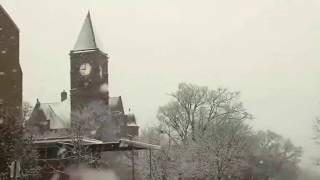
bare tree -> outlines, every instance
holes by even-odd
[[[24,120],[28,120],[29,119],[32,112],[33,107],[29,102],[25,101],[24,101],[22,105],[22,111]]]
[[[242,177],[242,171],[247,166],[247,162],[246,162],[248,154],[247,152],[250,146],[250,142],[248,137],[251,133],[249,126],[240,121],[238,122],[226,121],[221,123],[210,126],[205,134],[200,133],[196,138],[197,140],[181,147],[181,153],[180,162],[182,169],[180,170],[183,176],[201,179],[205,179],[207,178],[220,180],[230,176]]]
[[[159,108],[158,114],[158,118],[165,128],[164,127],[165,132],[171,131],[171,137],[176,141],[182,142],[184,144],[188,143],[188,138],[190,137],[195,141],[197,132],[205,133],[212,122],[213,123],[218,124],[227,119],[230,120],[244,120],[252,118],[246,111],[239,99],[239,92],[231,92],[226,89],[211,90],[206,87],[202,87],[190,84],[181,83],[175,93],[170,94],[173,100],[166,105]]]
[[[67,151],[65,152],[70,155],[69,158],[73,158],[77,160],[77,163],[81,163],[92,164],[96,163],[99,158],[98,155],[91,151],[85,142],[85,138],[90,138],[94,139],[105,140],[109,138],[115,138],[119,132],[115,132],[115,126],[111,118],[111,114],[108,110],[107,106],[101,102],[95,102],[87,106],[82,108],[77,111],[73,111],[71,116],[72,118],[71,126],[68,131],[70,136],[72,140],[72,146],[71,153]],[[109,128],[113,128],[110,133]]]
[[[229,179],[233,177],[252,179],[254,176],[247,176],[249,171],[262,167],[266,174],[270,177],[279,177],[286,178],[295,176],[289,176],[291,171],[297,169],[296,165],[301,155],[302,149],[293,145],[291,141],[269,131],[265,133],[260,132],[256,134],[246,122],[253,118],[247,111],[240,100],[240,92],[232,92],[226,89],[219,88],[215,90],[190,84],[180,83],[177,92],[171,94],[172,100],[167,104],[159,108],[158,115],[160,125],[150,136],[157,132],[166,133],[168,138],[164,138],[167,142],[164,147],[168,147],[168,151],[164,151],[164,158],[156,159],[167,165],[166,174],[168,179],[184,178],[201,179]],[[282,171],[274,171],[278,168],[282,168]],[[164,139],[156,135],[157,139]]]
[[[175,151],[171,151],[170,146],[169,148],[167,143],[166,145],[167,138],[166,140],[161,134],[160,128],[158,127],[149,127],[145,129],[144,129],[141,134],[139,138],[141,141],[148,143],[162,146],[161,150],[151,151],[146,150],[141,152],[139,158],[139,171],[144,179],[150,179],[150,175],[153,180],[161,180],[165,178],[163,177],[171,177],[171,174],[170,174],[173,169],[176,169],[173,162],[171,158],[172,154]],[[162,144],[164,140],[166,142]],[[150,163],[151,160],[151,165]]]
[[[185,83],[180,83],[176,92],[171,94],[172,100],[166,105],[159,107],[158,116],[161,126],[160,131],[167,134],[169,140],[174,142],[174,144],[169,143],[170,151],[165,153],[169,160],[169,164],[173,164],[173,168],[169,169],[177,171],[171,176],[181,177],[186,176],[201,179],[209,177],[213,178],[220,179],[228,175],[239,175],[240,169],[246,166],[246,151],[250,143],[247,139],[251,133],[250,127],[244,122],[252,118],[239,100],[239,92],[232,92],[225,89],[210,90],[209,88]]]
[[[253,149],[251,154],[252,154],[251,168],[253,168],[253,174],[259,174],[263,176],[268,177],[283,179],[293,179],[297,178],[296,172],[299,170],[298,165],[298,161],[299,163],[302,153],[302,148],[294,145],[290,140],[283,137],[282,136],[271,131],[260,131],[254,135],[254,139],[252,139],[252,144],[254,144]]]

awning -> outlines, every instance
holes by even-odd
[[[117,142],[103,142],[99,140],[87,138],[83,138],[83,145],[95,151],[101,151],[99,152],[110,151],[119,151],[140,150],[161,150],[161,147],[157,145],[150,144],[138,141],[134,141],[126,139],[121,139]],[[34,141],[34,144],[39,145],[51,145],[56,144],[60,145],[73,146],[73,139],[71,138],[53,138],[51,139],[38,139]]]
[[[121,139],[117,142],[107,142],[99,144],[91,144],[85,145],[97,151],[103,152],[106,151],[120,151],[139,150],[161,150],[161,147],[157,145],[150,144],[142,142],[129,140],[125,139]]]

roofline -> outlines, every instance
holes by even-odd
[[[50,143],[54,143],[71,142],[73,141],[72,137],[62,137],[58,138],[49,138],[35,139],[35,144],[41,144]],[[99,140],[85,137],[81,137],[83,138],[82,141],[86,143],[93,144],[102,144],[103,142]]]
[[[121,139],[117,142],[103,142],[99,140],[83,137],[83,141],[88,144],[83,144],[86,145],[98,145],[113,144],[126,145],[130,145],[133,147],[137,148],[146,149],[161,150],[161,146],[137,141],[134,141],[126,139]],[[65,143],[72,142],[72,138],[68,137],[62,137],[60,138],[51,138],[45,139],[47,138],[41,139],[35,139],[35,144],[39,144],[58,143]]]
[[[16,23],[14,21],[8,13],[0,3],[0,10],[4,12],[4,13],[9,19],[16,28],[18,31],[19,33],[20,31],[20,30]]]
[[[126,139],[121,139],[119,140],[120,144],[123,143],[130,145],[132,145],[143,148],[148,149],[161,150],[161,146],[151,144],[137,141],[134,141]]]
[[[90,12],[89,10],[87,16],[89,19],[89,24],[92,30],[92,33],[94,38],[93,39],[95,46],[95,48],[96,46],[98,50],[97,42],[96,44],[96,38],[93,26],[91,18]]]
[[[71,54],[82,53],[89,52],[93,52],[98,51],[104,55],[108,57],[106,58],[109,58],[108,54],[104,52],[99,48],[97,48],[99,47],[90,49],[76,50],[70,50],[69,56]]]
[[[90,49],[76,50],[70,50],[70,53],[75,53],[88,52],[99,50],[101,49],[97,48],[92,48]]]

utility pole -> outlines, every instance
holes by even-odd
[[[152,152],[150,148],[149,151],[149,164],[150,176],[150,180],[152,180]]]
[[[134,155],[134,146],[132,146],[132,180],[135,180],[135,168]]]

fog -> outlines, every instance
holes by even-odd
[[[189,0],[165,0],[159,1],[131,0],[87,1],[81,0],[55,1],[33,0],[26,1],[18,0],[0,0],[2,4],[14,19],[20,28],[21,42],[20,60],[24,75],[24,100],[34,103],[38,97],[42,102],[59,100],[60,91],[69,89],[69,53],[75,42],[86,14],[89,9],[105,53],[109,53],[110,91],[111,96],[122,96],[126,109],[130,108],[136,114],[139,124],[143,127],[156,122],[157,108],[168,101],[168,93],[175,91],[179,82],[188,82],[211,87],[209,88],[225,87],[241,92],[241,99],[247,108],[256,118],[251,122],[256,129],[270,129],[292,139],[295,144],[303,146],[305,152],[302,163],[303,167],[314,167],[314,157],[319,157],[318,148],[313,142],[312,122],[320,113],[319,53],[320,41],[320,1],[314,0],[226,0],[222,1],[214,0],[193,1]]]
[[[65,170],[64,174],[67,174],[70,180],[75,180],[79,179],[84,180],[93,180],[91,179],[100,180],[118,180],[118,179],[114,172],[110,170],[94,169],[83,166],[79,166],[81,167],[70,167]],[[52,180],[58,180],[61,175],[60,173],[56,173],[51,179]]]

